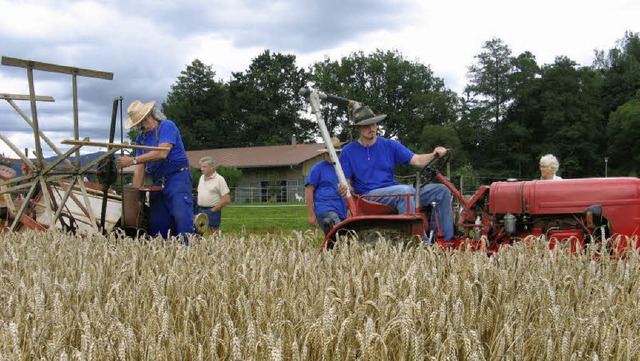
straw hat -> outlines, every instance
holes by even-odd
[[[379,122],[386,118],[386,114],[377,115],[377,117],[373,112],[369,106],[363,105],[353,110],[353,116],[354,122],[353,126],[358,126],[374,124]]]
[[[208,230],[209,226],[209,221],[208,217],[206,213],[198,213],[194,218],[194,227],[197,234],[202,235]]]
[[[342,142],[335,136],[331,138],[332,143],[335,150],[337,152],[341,151],[341,146],[347,142]],[[320,152],[329,152],[325,144],[325,147],[321,149],[317,150]]]
[[[143,103],[138,100],[136,100],[130,104],[127,110],[127,113],[129,117],[126,121],[124,126],[127,130],[135,126],[148,116],[155,105],[155,101],[151,101],[147,103]]]

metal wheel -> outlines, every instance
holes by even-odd
[[[39,229],[45,229],[57,226],[66,230],[76,231],[80,225],[80,216],[86,220],[90,229],[98,232],[98,225],[93,209],[91,190],[85,186],[84,174],[95,165],[99,159],[81,167],[79,150],[82,145],[73,145],[69,151],[63,153],[40,129],[37,111],[37,102],[45,101],[50,102],[55,101],[51,96],[36,96],[33,72],[37,70],[71,75],[73,95],[74,139],[79,141],[77,82],[78,76],[112,80],[113,73],[57,65],[6,57],[2,57],[2,65],[26,68],[29,87],[29,95],[0,94],[0,99],[6,100],[32,129],[34,138],[34,159],[23,153],[8,137],[0,132],[0,139],[18,155],[25,166],[23,176],[0,180],[0,192],[5,198],[13,194],[26,192],[19,208],[15,210],[10,230],[14,231],[23,226]],[[57,156],[57,160],[47,164],[43,154],[43,141]],[[26,101],[30,102],[30,118],[14,101]],[[69,159],[70,155],[75,155],[74,162]],[[115,151],[107,154],[112,155]]]

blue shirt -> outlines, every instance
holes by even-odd
[[[329,211],[335,211],[342,219],[346,218],[347,211],[345,199],[338,193],[338,179],[333,164],[328,161],[324,160],[314,164],[307,177],[305,185],[312,185],[314,188],[314,213],[319,216]]]
[[[399,164],[408,164],[414,155],[412,151],[397,141],[377,136],[376,141],[372,146],[365,147],[358,141],[353,142],[343,147],[339,158],[345,177],[351,180],[351,184],[357,194],[362,195],[367,194],[376,189],[392,186],[397,184],[394,177],[395,167]]]
[[[181,138],[178,128],[171,120],[161,120],[157,128],[148,132],[140,131],[136,138],[136,145],[157,146],[163,143],[170,143],[174,145],[165,159],[153,162],[145,163],[145,171],[152,175],[152,179],[158,179],[189,166],[189,162]],[[139,156],[148,152],[148,150],[136,150],[136,156]]]

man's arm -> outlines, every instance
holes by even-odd
[[[124,155],[118,158],[118,163],[121,167],[125,167],[129,166],[133,164],[133,159],[135,158],[138,164],[151,162],[165,159],[168,155],[173,146],[173,143],[162,143],[157,146],[169,149],[163,150],[153,150],[135,157],[128,156]],[[144,167],[143,170],[144,173]]]
[[[134,169],[134,172],[132,182],[133,187],[138,188],[142,187],[144,179],[144,177],[145,169],[143,164],[137,164]]]
[[[158,147],[169,148],[166,150],[153,150],[142,155],[138,157],[138,162],[151,162],[165,159],[168,155],[170,150],[175,146],[171,143],[162,143],[158,145]]]
[[[219,211],[223,208],[229,203],[230,203],[230,196],[227,192],[226,194],[222,196],[220,202],[212,208],[212,211],[215,212]]]
[[[411,158],[410,163],[413,166],[421,168],[430,162],[435,156],[437,153],[441,157],[445,155],[447,151],[446,148],[437,146],[432,153],[422,154],[416,154]]]
[[[310,184],[305,187],[305,198],[306,206],[308,214],[308,224],[312,226],[316,226],[318,225],[316,217],[314,211],[314,189],[313,185]]]

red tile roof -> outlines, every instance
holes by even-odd
[[[228,148],[204,150],[190,151],[186,151],[191,167],[199,167],[199,159],[205,156],[211,156],[217,165],[230,166],[238,168],[256,168],[267,167],[290,166],[298,165],[310,159],[319,155],[321,150],[325,148],[323,143],[315,143],[311,144],[302,144],[278,146],[265,146],[245,148]]]

